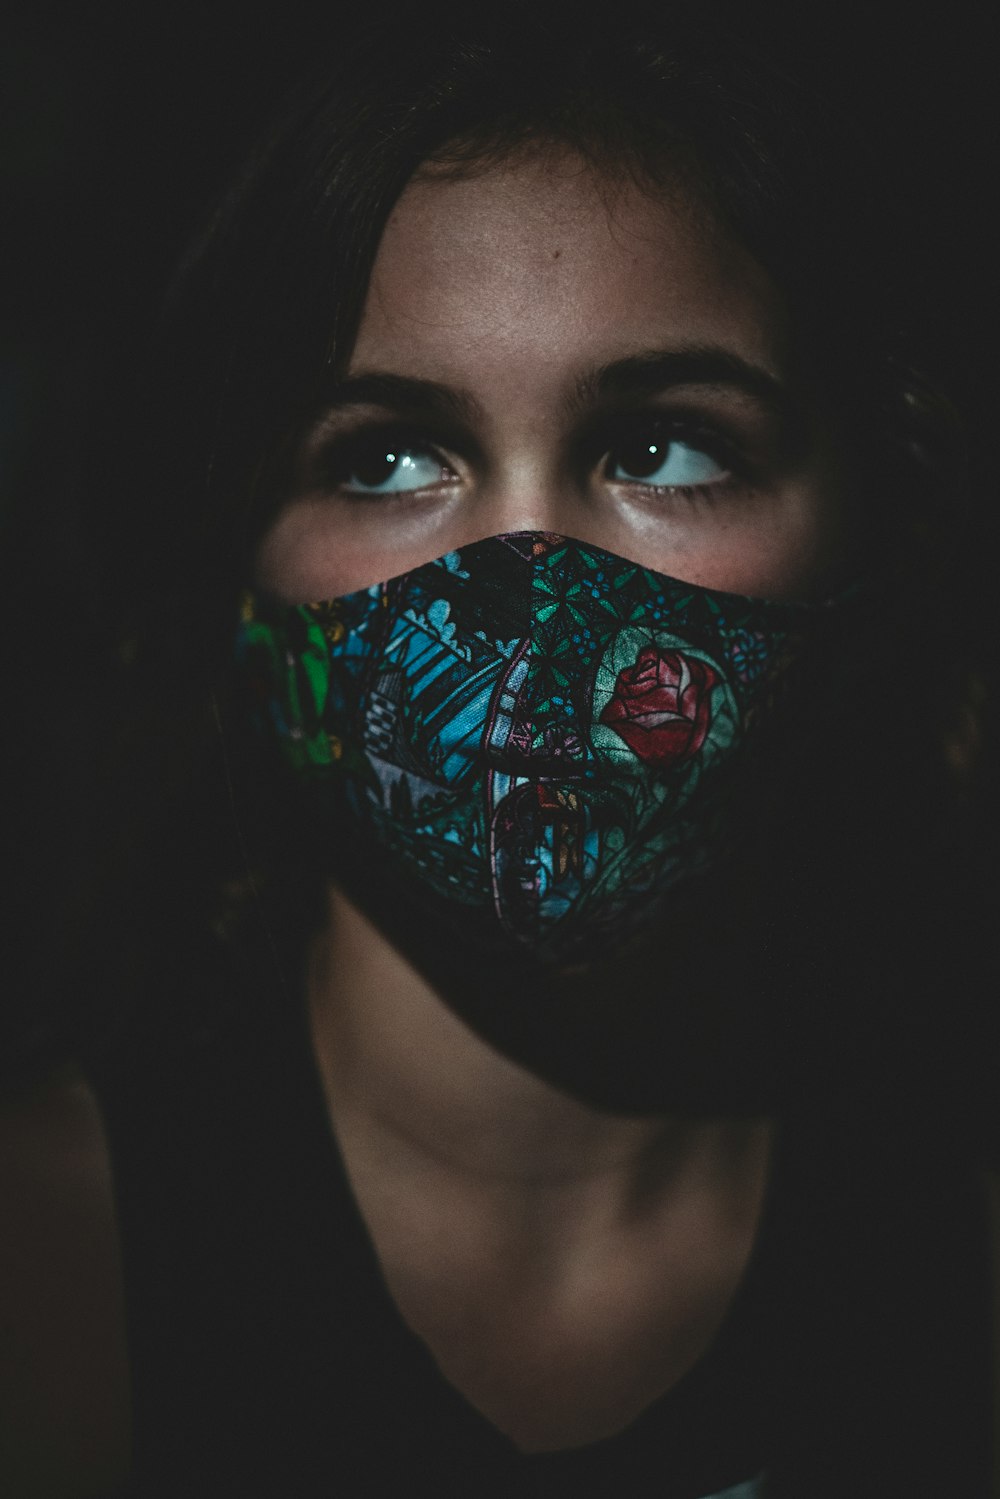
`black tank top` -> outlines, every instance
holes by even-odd
[[[524,1456],[453,1388],[394,1306],[339,1156],[310,1047],[304,997],[243,983],[227,1018],[183,1045],[155,1045],[140,1058],[92,1068],[108,1131],[120,1219],[134,1403],[135,1492],[142,1496],[344,1496],[531,1496],[784,1499],[943,1499],[988,1496],[988,1274],[985,1214],[972,1173],[962,1174],[936,1131],[897,1127],[883,1108],[842,1103],[843,1117],[782,1122],[759,1236],[748,1268],[710,1353],[620,1435],[572,1451]]]

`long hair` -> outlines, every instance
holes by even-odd
[[[171,983],[203,1002],[184,977],[219,932],[234,931],[269,881],[300,908],[317,886],[282,839],[279,814],[231,806],[244,746],[220,731],[232,712],[231,627],[259,538],[282,500],[299,438],[350,355],[383,225],[408,180],[430,158],[467,173],[540,140],[568,144],[608,171],[629,173],[652,190],[678,175],[768,271],[787,299],[799,342],[853,437],[869,536],[869,560],[888,598],[871,664],[815,731],[828,755],[831,721],[855,718],[842,759],[867,768],[871,817],[882,820],[878,879],[895,880],[905,901],[916,881],[900,873],[917,847],[922,871],[952,848],[974,778],[976,680],[956,639],[961,619],[942,564],[943,536],[954,536],[963,495],[961,437],[952,407],[922,363],[894,273],[891,234],[880,234],[877,195],[864,170],[864,143],[742,34],[703,6],[632,1],[585,15],[562,4],[519,2],[491,8],[412,7],[376,18],[342,43],[335,26],[290,79],[286,102],[273,113],[179,265],[148,344],[93,440],[86,516],[91,552],[90,682],[82,705],[91,757],[73,795],[90,801],[62,889],[67,946],[88,976],[62,1008],[64,1034],[86,1039],[148,993],[145,977],[175,953]],[[857,714],[886,724],[880,743],[859,743]],[[932,671],[938,687],[917,712],[912,682]],[[918,839],[908,816],[915,797],[931,808]],[[827,862],[842,874],[851,850],[840,845]]]

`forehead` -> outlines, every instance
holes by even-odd
[[[549,151],[456,178],[427,169],[408,184],[389,219],[377,254],[351,369],[374,367],[448,381],[475,364],[487,383],[518,360],[538,373],[613,360],[648,347],[721,345],[777,374],[785,362],[786,326],[781,298],[763,270],[720,226],[697,196],[679,182],[656,191],[638,185],[629,175],[601,172],[570,151]]]

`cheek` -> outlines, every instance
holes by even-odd
[[[556,525],[537,518],[516,526],[486,509],[471,526],[451,504],[381,506],[305,497],[291,503],[267,532],[257,554],[253,585],[289,603],[313,602],[340,596],[399,575],[448,551],[504,529],[555,529],[678,579],[718,591],[785,600],[801,600],[822,596],[839,582],[850,553],[850,533],[842,489],[833,482],[745,495],[729,502],[667,501],[569,506],[560,511]]]
[[[815,423],[799,460],[758,487],[748,487],[729,502],[706,507],[700,515],[693,506],[686,527],[679,525],[672,538],[678,565],[688,571],[675,574],[712,589],[786,601],[816,601],[837,590],[856,573],[860,540],[857,512],[858,474],[842,437],[830,426]]]
[[[253,581],[255,586],[289,603],[311,602],[333,597],[348,590],[340,585],[349,581],[351,570],[351,529],[337,524],[321,502],[301,499],[288,506],[265,535],[257,554]]]
[[[659,503],[621,503],[615,510],[612,528],[602,528],[601,545],[661,573],[712,590],[787,601],[805,601],[828,592],[842,570],[845,553],[842,494],[833,484],[739,492],[726,498],[665,499]]]
[[[720,536],[711,563],[717,578],[706,585],[740,593],[786,600],[807,600],[827,591],[838,573],[842,552],[841,523],[842,509],[836,492],[791,496],[785,506],[769,507],[759,514],[749,507],[744,517]]]
[[[473,540],[457,522],[462,499],[457,493],[420,499],[346,501],[329,495],[300,497],[288,504],[264,537],[256,556],[253,584],[273,596],[292,604],[316,602],[342,596],[397,576],[450,551],[455,545]]]

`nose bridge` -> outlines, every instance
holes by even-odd
[[[487,479],[481,493],[484,514],[489,514],[491,532],[537,531],[572,535],[579,531],[584,495],[578,476],[573,473],[563,436],[550,421],[527,412],[516,424],[510,420],[497,434]]]
[[[574,530],[575,507],[555,482],[539,477],[526,482],[499,482],[495,494],[489,501],[489,530],[495,533],[534,532],[543,533],[572,534]]]

